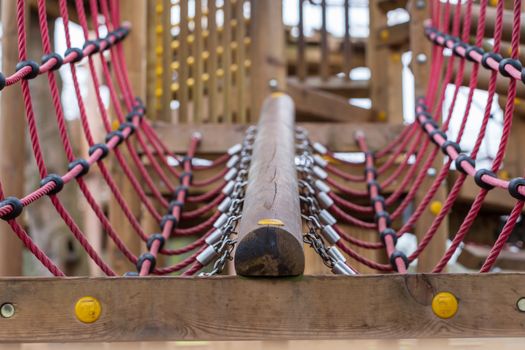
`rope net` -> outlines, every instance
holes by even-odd
[[[136,266],[136,272],[126,273],[133,276],[162,275],[176,272],[192,276],[213,262],[210,275],[222,272],[235,246],[235,231],[241,214],[256,127],[248,128],[244,140],[204,167],[193,163],[202,136],[193,134],[184,155],[174,154],[159,137],[147,117],[146,105],[134,95],[128,75],[122,44],[131,29],[130,23],[121,23],[118,0],[76,0],[74,4],[85,42],[82,48],[71,47],[67,0],[58,0],[60,17],[64,20],[66,52],[62,55],[51,50],[45,0],[37,0],[43,54],[40,64],[28,58],[24,0],[17,0],[17,18],[19,62],[11,75],[0,74],[0,89],[21,86],[30,141],[41,181],[39,187],[21,198],[5,196],[0,182],[0,218],[6,221],[27,249],[55,276],[64,276],[63,272],[37,245],[17,220],[27,206],[46,197],[88,255],[107,276],[115,275],[114,270],[89,241],[60,198],[59,192],[74,181],[106,234],[129,262]],[[480,272],[491,270],[517,222],[523,208],[525,196],[525,178],[506,180],[496,175],[503,162],[512,124],[516,84],[525,82],[525,74],[519,59],[521,0],[514,0],[510,58],[500,53],[504,14],[503,1],[497,2],[492,51],[482,49],[486,26],[488,0],[480,0],[475,43],[469,43],[473,12],[473,0],[460,5],[434,0],[430,2],[430,17],[425,24],[426,37],[432,42],[431,68],[425,95],[416,100],[416,120],[410,124],[385,148],[371,153],[365,133],[355,133],[356,144],[366,157],[363,163],[346,162],[321,144],[310,141],[305,130],[297,129],[299,191],[303,217],[308,228],[303,240],[311,246],[335,274],[357,274],[345,256],[381,272],[407,273],[409,266],[426,249],[457,199],[468,176],[472,177],[480,188],[450,246],[431,272],[441,272],[471,228],[489,191],[497,187],[507,191],[516,201]],[[63,174],[49,173],[42,151],[40,137],[29,79],[47,79],[60,138],[69,166]],[[85,176],[95,165],[118,206],[135,233],[143,242],[147,252],[137,255],[127,246],[86,183]],[[498,76],[509,79],[501,142],[490,169],[476,168],[476,157],[485,138]],[[70,66],[83,135],[89,146],[89,158],[80,158],[75,154],[67,128],[55,72],[63,65]],[[412,230],[447,177],[453,162],[459,173],[443,206],[419,241],[416,250],[408,256],[395,247],[398,239]],[[77,62],[87,60],[91,80],[95,89],[97,111],[106,133],[103,143],[95,140],[78,79]],[[158,232],[146,232],[127,201],[106,162],[108,158],[112,159],[131,185],[142,206],[158,223]],[[490,77],[480,130],[467,130],[480,69],[489,70]],[[430,168],[435,166],[440,151],[445,155],[432,184],[399,230],[392,228],[392,221],[401,218],[420,190]],[[100,64],[118,126],[114,127],[100,92],[101,83],[94,64]],[[377,231],[381,241],[367,241],[356,237],[351,230],[347,230],[337,222]],[[471,68],[466,107],[460,112],[455,103],[467,68]],[[375,262],[355,249],[385,250],[388,263]],[[158,255],[174,256],[188,253],[187,257],[175,264],[161,267],[157,265]],[[169,249],[165,244],[171,237],[192,236],[192,241],[181,248]],[[464,152],[459,145],[465,133],[477,136],[472,152]],[[459,132],[453,140],[447,136],[452,116],[461,113]],[[444,110],[445,90],[450,83],[454,86],[451,104]],[[205,179],[193,180],[194,173],[204,170],[214,174]],[[108,28],[104,37],[99,30],[101,17]],[[383,189],[394,185],[395,189],[386,195]],[[192,194],[193,189],[204,189],[200,194]],[[96,35],[90,39],[90,30]],[[332,161],[342,164],[336,167]]]

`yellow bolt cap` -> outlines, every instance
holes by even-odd
[[[77,302],[75,306],[75,314],[78,320],[84,323],[92,323],[98,320],[101,314],[102,310],[100,302],[95,298],[90,296],[81,297]]]
[[[453,317],[457,313],[458,307],[458,301],[456,297],[452,293],[448,292],[440,292],[435,295],[432,301],[432,309],[435,315],[443,319],[447,319]]]
[[[431,212],[433,215],[437,215],[441,212],[443,205],[441,201],[440,201],[434,200],[436,201],[432,201],[429,208]]]

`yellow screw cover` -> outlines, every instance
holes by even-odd
[[[436,201],[432,201],[429,208],[432,214],[434,215],[438,215],[442,209],[443,205],[441,201],[440,201],[434,200]]]
[[[458,309],[458,302],[456,297],[452,293],[448,292],[440,292],[435,295],[432,301],[432,309],[435,315],[443,319],[447,319],[453,317],[456,313]]]
[[[284,224],[281,220],[275,219],[262,219],[258,221],[258,225],[269,225],[280,226],[284,226]]]
[[[77,319],[84,323],[92,323],[98,320],[101,314],[101,305],[99,301],[95,298],[90,296],[81,297],[77,302],[75,306],[75,312]]]

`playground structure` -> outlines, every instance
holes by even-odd
[[[15,342],[289,339],[523,336],[525,311],[524,252],[505,249],[513,235],[523,242],[519,224],[525,197],[523,144],[525,81],[522,64],[522,1],[467,1],[460,5],[447,1],[414,1],[298,0],[298,23],[291,28],[284,25],[282,1],[63,0],[3,1],[2,6],[2,54],[0,138],[0,276],[0,332],[0,340]],[[64,246],[86,252],[91,278],[66,277],[82,271],[77,259],[47,254],[35,234],[51,212],[71,236]],[[496,137],[486,130],[493,117],[493,100],[504,112],[497,151],[488,168],[479,166],[481,144]],[[70,69],[78,120],[66,121],[56,73],[64,65]],[[406,107],[403,103],[403,54],[411,53],[410,69],[414,76],[414,121],[405,122]],[[351,37],[351,6],[369,6],[369,35],[366,39]],[[54,278],[21,277],[23,245]],[[63,19],[67,52],[54,53],[50,32],[58,16]],[[468,236],[458,261],[476,273],[446,273],[447,263]],[[328,31],[328,13],[333,7],[342,9],[342,37]],[[305,31],[305,10],[309,7],[319,9],[321,27],[312,34]],[[479,126],[472,127],[475,89],[486,90]],[[86,43],[81,47],[72,46],[68,20],[79,23]],[[417,248],[408,254],[398,248],[399,239],[410,232],[417,237]],[[389,14],[406,9],[409,21],[389,25]],[[367,66],[372,74],[368,80],[352,79],[353,68]],[[24,176],[27,166],[37,170],[39,182],[28,188]],[[355,98],[371,98],[370,110],[348,103]],[[468,91],[465,106],[455,106],[461,89]],[[85,88],[79,81],[81,70],[88,75]],[[26,152],[33,154],[30,163],[20,158]],[[475,140],[465,150],[463,138]],[[101,93],[101,85],[107,89],[107,103]],[[454,93],[446,105],[447,87]],[[358,160],[345,158],[351,152]]]

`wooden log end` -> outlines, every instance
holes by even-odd
[[[274,226],[262,226],[248,233],[239,243],[235,252],[234,261],[235,268],[238,275],[253,277],[257,276],[276,277],[295,276],[303,274],[305,262],[304,252],[302,243],[292,234],[280,227]]]

